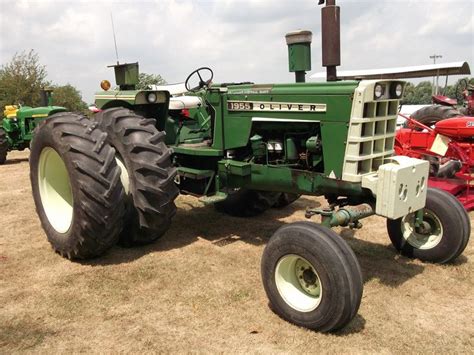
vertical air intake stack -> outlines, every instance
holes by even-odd
[[[322,65],[326,67],[327,73],[327,81],[337,81],[337,68],[340,64],[340,8],[335,4],[335,0],[323,0],[319,0],[319,5],[323,4],[326,1],[326,6],[323,7],[321,12],[322,40]]]
[[[307,71],[311,70],[311,52],[312,32],[305,30],[301,30],[297,31],[291,32],[285,36],[288,47],[289,67],[289,72],[295,72],[295,82],[305,82],[305,76]]]

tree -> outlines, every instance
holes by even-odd
[[[40,89],[50,83],[46,80],[47,74],[45,66],[40,64],[38,55],[33,49],[27,52],[16,53],[10,62],[0,67],[0,107],[7,105],[20,103],[26,105],[33,106],[37,106],[41,103],[40,94]]]
[[[139,76],[139,82],[136,86],[137,90],[147,90],[151,89],[151,85],[162,85],[166,84],[166,81],[158,74],[154,74],[140,73]]]
[[[408,82],[405,88],[405,92],[402,104],[414,105],[417,104],[432,104],[431,94],[432,96],[432,83],[428,81],[424,81],[415,86],[412,83]],[[439,95],[443,95],[452,98],[456,98],[456,93],[455,91],[457,86],[461,80],[467,80],[468,84],[474,85],[474,78],[464,78],[459,80],[453,85],[449,85],[444,88],[443,86],[438,88]]]
[[[432,100],[432,85],[430,81],[423,81],[416,85],[415,90],[414,101],[418,103],[419,104],[431,104]]]
[[[10,62],[1,66],[0,71],[0,109],[6,105],[19,104],[35,107],[42,105],[41,96],[41,89],[52,86],[47,79],[47,74],[46,67],[40,63],[38,54],[33,49],[27,52],[16,53],[13,57]],[[58,106],[63,106],[72,111],[83,111],[87,106],[82,100],[80,92],[70,84],[61,86],[57,85],[53,85],[53,103]]]
[[[417,104],[415,101],[415,87],[412,83],[408,82],[407,83],[405,87],[403,100],[402,103],[403,104],[410,105]]]
[[[61,106],[65,107],[69,111],[81,111],[87,109],[87,105],[82,99],[81,93],[74,87],[69,84],[61,86],[54,86],[52,96],[53,100],[53,104],[57,106]]]

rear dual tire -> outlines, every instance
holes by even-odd
[[[34,201],[42,226],[53,249],[61,255],[70,259],[85,259],[101,255],[116,243],[121,228],[124,211],[124,192],[120,180],[120,171],[115,161],[115,150],[106,143],[106,134],[97,129],[97,124],[93,123],[85,116],[71,113],[58,113],[43,121],[37,127],[31,144],[30,165],[30,177]]]
[[[96,114],[94,118],[98,123],[100,128],[107,133],[107,143],[114,147],[117,153],[118,162],[122,170],[122,178],[127,192],[126,211],[126,220],[124,228],[120,236],[120,244],[124,246],[131,246],[152,243],[163,235],[168,229],[171,223],[171,219],[177,211],[174,201],[180,192],[174,182],[176,170],[171,163],[172,150],[167,147],[164,141],[165,133],[156,130],[156,120],[145,118],[128,109],[122,108],[111,108]]]

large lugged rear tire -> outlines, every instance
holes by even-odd
[[[58,113],[43,122],[36,128],[31,146],[30,163],[30,177],[36,210],[49,241],[55,251],[70,259],[85,259],[101,255],[116,243],[121,229],[124,210],[124,193],[120,180],[120,171],[115,161],[115,150],[106,143],[106,134],[97,128],[97,124],[92,122],[83,115],[68,113]]]
[[[8,150],[8,143],[5,131],[1,128],[0,129],[0,165],[4,164],[6,162]]]
[[[261,214],[276,204],[278,200],[279,193],[244,189],[240,189],[231,193],[230,193],[228,197],[223,201],[214,204],[217,211],[225,213],[232,216],[241,217],[253,217]]]
[[[429,127],[433,125],[442,120],[458,116],[461,116],[461,113],[456,109],[450,106],[438,105],[429,105],[431,106],[424,107],[418,110],[411,114],[411,117],[421,123]]]
[[[155,127],[156,123],[154,119],[147,119],[128,109],[122,108],[113,108],[101,112],[95,115],[95,119],[102,130],[108,134],[107,142],[116,149],[118,158],[127,176],[123,181],[127,181],[126,189],[129,193],[127,218],[126,225],[120,239],[121,244],[126,246],[150,243],[162,236],[170,226],[171,219],[177,211],[174,201],[180,192],[174,182],[176,170],[171,163],[172,150],[167,147],[164,142],[165,132],[159,132]]]
[[[281,227],[272,237],[264,250],[261,267],[263,284],[273,310],[280,316],[286,320],[300,326],[324,332],[334,331],[340,329],[349,323],[357,313],[361,301],[363,289],[363,280],[360,267],[354,253],[343,239],[333,231],[323,226],[307,222],[298,222]]]
[[[415,219],[415,212],[401,218],[394,220],[387,220],[387,228],[389,236],[394,247],[403,255],[412,258],[417,258],[423,261],[438,263],[446,263],[451,261],[458,257],[464,250],[468,243],[470,235],[470,220],[466,211],[460,202],[452,195],[444,191],[438,189],[428,188],[426,204],[424,211],[424,222],[426,225],[424,229],[417,228],[414,223]]]

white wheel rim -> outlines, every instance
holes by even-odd
[[[117,164],[120,168],[121,170],[120,179],[124,189],[125,193],[128,195],[130,191],[130,184],[129,175],[124,163],[120,157],[116,155],[115,159]]]
[[[39,158],[38,175],[38,180],[39,192],[43,209],[51,226],[59,233],[66,233],[71,227],[73,216],[73,195],[69,175],[63,160],[57,152],[52,147],[47,147],[42,150]]]
[[[417,249],[424,250],[428,250],[437,246],[441,241],[443,237],[443,229],[440,219],[432,212],[425,208],[424,213],[423,220],[429,222],[431,228],[430,232],[424,233],[418,232],[415,226],[415,213],[412,213],[402,218],[401,225],[401,229],[403,237],[410,245]]]
[[[275,280],[276,286],[280,295],[287,304],[294,309],[301,312],[310,312],[317,308],[321,302],[322,296],[322,285],[319,276],[312,264],[305,259],[297,255],[291,254],[283,257],[279,260],[275,269]]]

